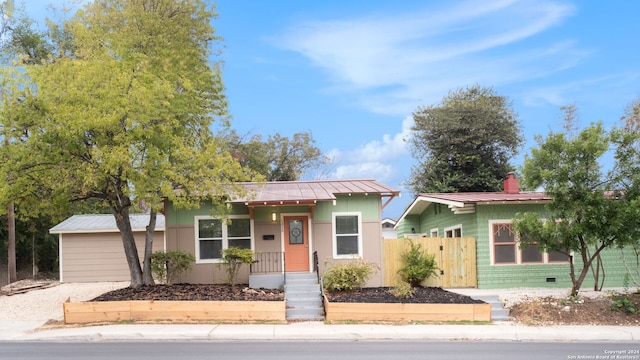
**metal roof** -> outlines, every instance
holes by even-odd
[[[474,212],[476,205],[526,203],[537,203],[550,201],[552,198],[548,195],[542,192],[519,192],[515,193],[497,192],[469,192],[465,193],[422,193],[417,195],[414,200],[406,209],[400,218],[401,219],[409,215],[421,214],[427,207],[433,203],[437,203],[447,205],[453,213],[460,214]]]
[[[230,202],[235,203],[245,203],[255,205],[265,205],[298,203],[306,203],[318,201],[331,201],[336,199],[336,195],[363,194],[379,194],[384,197],[385,196],[393,197],[399,195],[399,191],[389,187],[372,179],[365,179],[363,180],[329,180],[307,181],[283,181],[260,183],[241,183],[248,191],[247,196],[231,199]]]
[[[467,203],[475,203],[510,202],[534,201],[547,200],[551,200],[551,197],[541,192],[520,192],[516,193],[494,192],[470,192],[468,193],[422,193],[417,196],[426,199],[431,199],[435,202],[441,201],[445,203],[449,202],[462,204]]]
[[[113,232],[119,231],[115,222],[114,214],[88,214],[86,215],[74,215],[50,229],[50,233],[54,234],[71,233]],[[130,220],[133,231],[144,231],[149,222],[149,214],[130,214]],[[156,231],[164,231],[165,227],[165,217],[161,214],[157,214],[156,225]]]

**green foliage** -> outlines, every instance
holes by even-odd
[[[577,294],[594,261],[604,248],[619,247],[636,243],[640,236],[640,225],[637,220],[640,214],[640,205],[638,171],[638,151],[631,146],[637,138],[637,134],[625,134],[617,130],[605,131],[600,123],[595,123],[572,136],[562,133],[551,133],[545,138],[537,137],[540,146],[532,150],[531,155],[526,157],[523,172],[525,185],[530,188],[543,188],[552,199],[547,205],[548,214],[543,217],[536,213],[517,214],[514,220],[514,227],[522,246],[537,244],[541,250],[561,252],[568,255],[572,252],[581,258],[582,269],[576,273],[572,255],[570,265],[570,275],[573,285],[571,292],[573,297]],[[603,175],[600,164],[612,145],[617,145],[615,169],[607,175]]]
[[[255,135],[248,139],[240,136],[234,131],[230,131],[225,137],[228,149],[242,165],[265,177],[266,181],[292,181],[301,179],[310,169],[319,168],[327,162],[326,158],[322,156],[320,149],[316,147],[311,133],[306,132],[294,134],[292,139],[279,134],[269,135],[265,142],[260,135]]]
[[[90,2],[62,24],[52,24],[49,32],[52,54],[43,61],[24,62],[24,82],[15,89],[37,89],[33,93],[19,98],[22,111],[5,131],[5,136],[18,140],[3,149],[2,157],[12,159],[1,164],[0,203],[6,203],[17,198],[24,202],[32,198],[33,212],[68,208],[70,203],[94,199],[107,206],[114,215],[121,231],[132,287],[153,282],[149,259],[152,239],[147,232],[142,270],[128,216],[141,203],[157,212],[165,198],[178,208],[198,206],[206,195],[214,202],[224,202],[216,195],[244,191],[239,187],[228,185],[238,181],[252,180],[250,175],[225,148],[222,140],[213,132],[228,127],[227,105],[219,64],[211,62],[213,49],[219,42],[211,21],[217,14],[202,0],[155,0],[152,7],[143,2],[124,0],[103,0]]]
[[[327,270],[323,276],[323,284],[327,292],[343,291],[352,291],[363,287],[368,279],[379,269],[375,263],[368,263],[361,259],[359,261],[334,265]]]
[[[242,248],[236,247],[229,247],[229,248],[221,250],[222,256],[222,263],[219,264],[220,267],[224,267],[227,274],[227,283],[233,286],[236,282],[237,275],[242,264],[249,264],[253,263],[254,259],[254,254],[253,250],[249,249]]]
[[[508,173],[514,170],[509,162],[517,153],[523,141],[520,124],[510,102],[506,97],[498,95],[490,88],[476,86],[451,92],[439,104],[417,109],[413,114],[415,124],[410,142],[412,153],[419,164],[413,168],[409,183],[415,193],[431,192],[499,191]]]
[[[172,250],[167,252],[159,251],[152,253],[150,258],[151,264],[151,270],[155,277],[157,279],[167,284],[173,284],[185,272],[191,269],[196,260],[192,254],[179,250]]]
[[[421,244],[407,240],[411,248],[402,253],[401,256],[402,265],[398,271],[398,274],[403,281],[407,283],[412,287],[418,286],[426,279],[430,276],[436,274],[437,266],[435,259],[435,255],[426,253],[422,248]]]
[[[401,281],[394,287],[390,290],[392,295],[393,295],[398,298],[403,299],[412,298],[415,293],[415,288],[408,283],[404,281]]]

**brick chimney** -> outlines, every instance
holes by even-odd
[[[515,194],[519,193],[519,185],[518,180],[513,172],[509,172],[507,178],[504,182],[504,193],[511,194]]]

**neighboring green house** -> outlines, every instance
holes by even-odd
[[[504,183],[504,192],[462,193],[429,193],[419,194],[400,217],[396,226],[398,237],[472,237],[476,239],[477,288],[542,287],[571,287],[568,258],[560,253],[541,253],[535,245],[521,249],[511,227],[513,217],[519,212],[539,212],[543,218],[547,212],[544,205],[552,199],[542,192],[519,192],[518,180],[511,173]],[[612,249],[603,251],[603,258],[605,273],[604,287],[622,287],[627,270],[622,262],[620,249]],[[593,282],[588,276],[583,283],[583,289],[593,288]],[[626,256],[635,266],[635,256],[628,252]],[[576,257],[576,267],[581,268],[580,260]]]
[[[243,269],[239,275],[241,284],[248,281],[251,287],[277,287],[283,284],[285,272],[314,272],[316,260],[321,273],[330,265],[358,258],[382,265],[382,230],[381,226],[382,210],[400,192],[374,180],[329,180],[324,181],[301,181],[257,183],[243,183],[250,194],[245,198],[230,199],[231,214],[227,221],[213,216],[211,206],[204,205],[197,209],[175,209],[170,202],[166,206],[166,246],[168,250],[180,249],[195,255],[197,264],[180,281],[194,283],[219,283],[225,280],[225,271],[218,266],[221,261],[221,250],[233,246],[253,249],[256,253],[256,260],[250,269]],[[369,281],[368,286],[381,286],[383,281],[380,271]]]

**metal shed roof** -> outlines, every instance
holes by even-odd
[[[71,233],[113,232],[119,231],[115,222],[114,214],[88,214],[86,215],[74,215],[50,229],[50,233],[54,234]],[[130,214],[130,220],[133,231],[144,231],[149,222],[149,214]],[[156,225],[156,231],[164,231],[165,227],[165,217],[161,214],[157,214]]]

